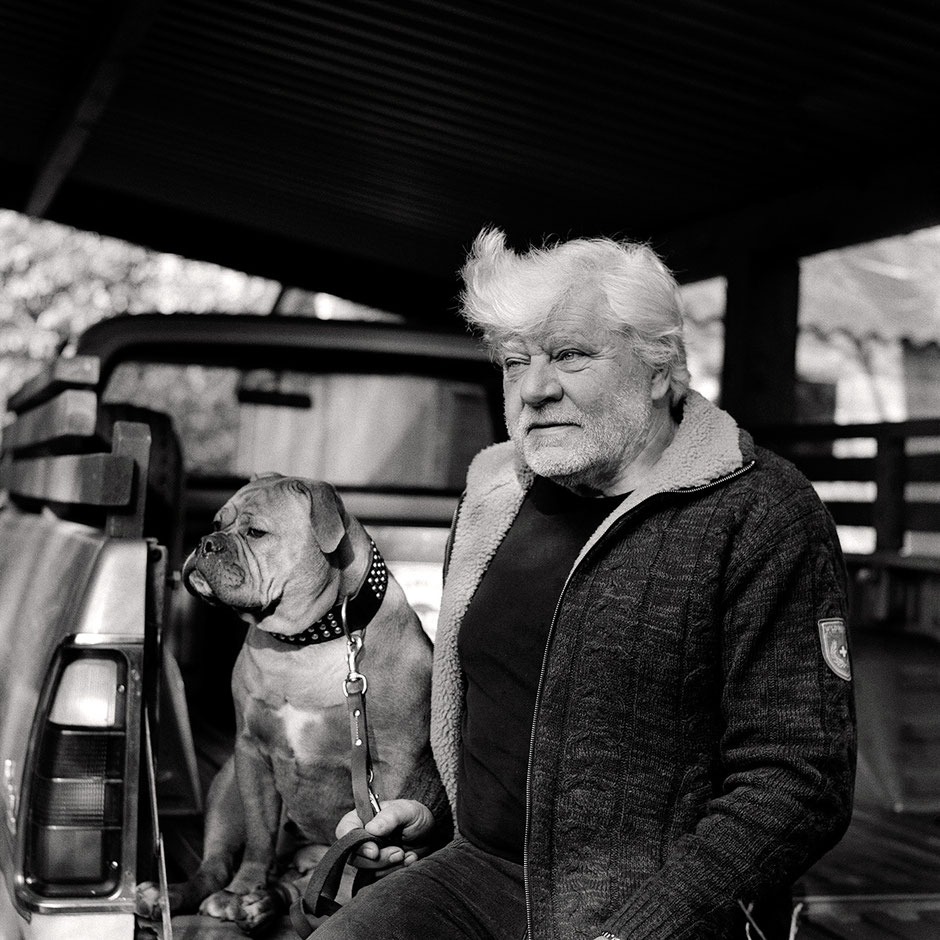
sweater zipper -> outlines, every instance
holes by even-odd
[[[622,527],[623,521],[635,515],[637,510],[651,500],[666,494],[694,494],[714,488],[738,477],[750,470],[757,461],[752,461],[720,478],[695,487],[678,487],[651,494],[612,523],[610,527],[588,551],[578,564],[572,568],[564,583],[554,610],[545,643],[536,692],[530,737],[526,776],[524,841],[523,846],[523,881],[527,931],[526,936],[529,940],[534,938],[533,923],[529,879],[529,839],[531,808],[531,778],[536,736],[536,728],[551,641],[564,596],[575,571],[588,560],[602,543],[607,541],[613,531]]]

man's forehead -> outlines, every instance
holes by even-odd
[[[571,342],[578,342],[600,347],[616,341],[620,338],[620,334],[610,328],[609,322],[599,311],[581,308],[560,306],[546,314],[545,318],[532,331],[511,335],[501,344],[505,348],[514,348],[527,345],[531,342],[543,348],[548,348]]]
[[[609,310],[607,297],[600,285],[593,281],[573,285],[566,291],[556,298],[550,306],[549,317],[560,317],[571,316],[591,322],[604,322],[604,313]]]
[[[562,341],[568,339],[581,339],[601,343],[610,342],[614,337],[614,333],[611,329],[608,321],[597,311],[574,307],[570,309],[560,309],[553,312],[546,321],[540,336],[550,341]]]
[[[608,337],[611,332],[608,318],[609,308],[606,296],[598,284],[591,282],[576,285],[556,298],[544,310],[540,335],[548,338],[577,336],[596,339]]]

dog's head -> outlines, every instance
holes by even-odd
[[[225,503],[214,518],[214,531],[203,537],[183,565],[183,582],[190,591],[208,602],[229,606],[250,622],[267,630],[287,634],[299,632],[324,615],[337,601],[343,569],[349,564],[350,547],[346,535],[350,520],[336,491],[327,483],[271,473],[254,478]]]

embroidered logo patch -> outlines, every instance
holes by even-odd
[[[830,618],[818,620],[819,637],[823,655],[827,664],[836,675],[845,680],[851,680],[851,669],[848,650],[845,620],[841,618]]]

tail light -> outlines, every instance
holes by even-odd
[[[35,733],[26,794],[27,805],[23,876],[35,893],[46,897],[93,896],[110,893],[119,885],[122,860],[127,712],[127,661],[117,651],[66,649],[53,669],[51,692]]]

